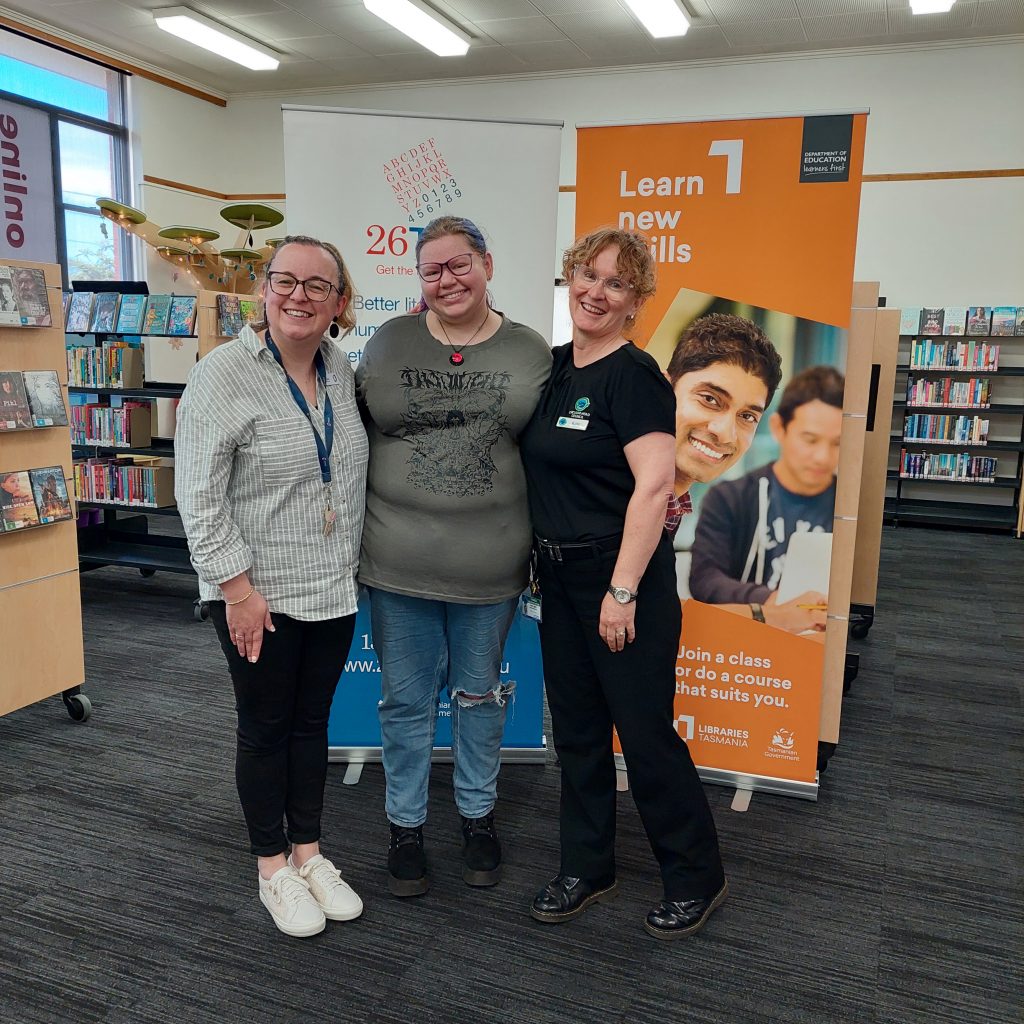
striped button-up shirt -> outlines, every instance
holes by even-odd
[[[354,375],[344,349],[326,339],[321,345],[334,417],[334,440],[331,458],[331,497],[337,520],[331,534],[324,537],[325,490],[311,425],[293,399],[284,371],[257,333],[247,326],[237,340],[218,347],[193,367],[177,413],[175,445],[175,493],[204,600],[223,599],[218,585],[245,571],[272,610],[303,620],[320,620],[355,613],[357,600],[356,577],[363,519],[368,445],[355,400]],[[324,384],[318,380],[317,406],[309,410],[320,437],[324,437]]]

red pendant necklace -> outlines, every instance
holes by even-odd
[[[470,338],[460,346],[456,347],[451,341],[440,317],[435,314],[442,331],[448,344],[453,350],[449,357],[450,364],[454,366],[459,366],[464,362],[464,358],[462,354],[462,350],[473,342],[486,323],[490,313],[489,307],[485,313],[484,319]]]

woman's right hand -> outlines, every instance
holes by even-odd
[[[267,602],[255,588],[249,597],[235,605],[226,605],[226,620],[230,638],[241,656],[245,658],[251,663],[257,663],[262,646],[264,629],[273,633],[275,629]]]

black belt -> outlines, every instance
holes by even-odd
[[[617,552],[621,546],[621,535],[616,535],[588,542],[560,543],[535,536],[535,547],[539,554],[552,561],[559,562],[597,558],[602,555]]]

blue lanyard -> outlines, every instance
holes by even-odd
[[[267,347],[284,371],[288,385],[295,403],[308,420],[314,434],[323,484],[331,484],[330,458],[333,446],[334,434],[333,409],[327,388],[326,369],[322,352],[318,349],[315,356],[315,364],[317,376],[324,385],[325,400],[324,407],[324,421],[325,439],[321,437],[313,423],[307,401],[301,390],[284,368],[282,357],[268,330],[265,335]]]

